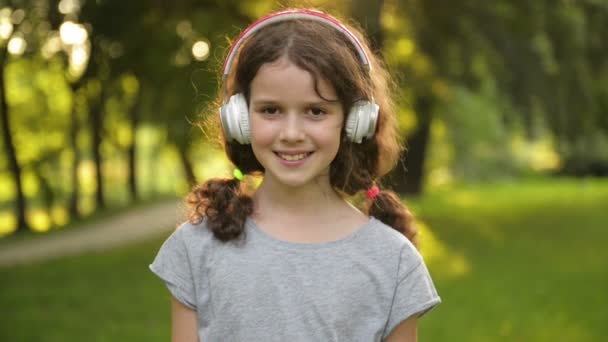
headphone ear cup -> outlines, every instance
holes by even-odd
[[[352,107],[348,115],[346,120],[345,129],[348,140],[353,142],[357,142],[355,137],[358,135],[356,135],[357,125],[358,127],[359,113],[355,110],[353,110],[354,106]]]
[[[229,101],[220,108],[220,117],[225,138],[228,142],[235,140],[241,144],[248,144],[250,141],[249,116],[246,100],[243,94],[238,93],[230,97]]]
[[[367,101],[357,101],[352,107],[348,114],[345,126],[346,133],[349,140],[356,143],[361,143],[364,138],[368,139],[374,136],[376,127],[379,109],[379,106],[373,102]]]

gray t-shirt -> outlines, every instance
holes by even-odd
[[[421,315],[441,302],[421,256],[415,248],[403,235],[373,217],[368,222],[347,237],[331,242],[308,244],[280,240],[264,232],[249,218],[245,223],[246,240],[242,243],[223,243],[215,238],[204,222],[198,225],[185,223],[166,240],[149,268],[163,280],[174,297],[197,312],[199,341],[203,342],[228,341],[365,341],[382,341],[402,321],[415,314]]]

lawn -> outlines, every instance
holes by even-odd
[[[608,337],[608,251],[603,244],[608,241],[608,181],[588,180],[541,180],[523,182],[461,187],[429,193],[422,198],[410,201],[422,224],[422,250],[444,302],[420,321],[419,341],[601,341]],[[168,296],[163,284],[146,269],[165,237],[159,237],[137,245],[102,253],[71,257],[36,265],[0,268],[0,341],[168,341],[170,328]]]
[[[163,237],[127,248],[123,248],[99,254],[91,254],[75,257],[69,257],[41,264],[0,269],[0,307],[3,315],[0,321],[0,341],[63,341],[169,341],[169,299],[163,285],[146,269],[162,242]]]
[[[423,237],[423,254],[427,254],[429,265],[444,302],[421,321],[421,341],[605,341],[608,336],[608,251],[605,245],[608,239],[608,182],[595,180],[569,180],[555,181],[543,180],[539,181],[482,186],[432,193],[414,203],[416,211],[430,229]]]

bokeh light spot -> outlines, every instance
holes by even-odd
[[[210,47],[208,42],[204,41],[201,40],[194,43],[192,49],[192,53],[194,57],[197,61],[203,61],[208,58],[210,50]]]
[[[23,37],[19,36],[15,36],[10,39],[10,40],[7,47],[9,53],[13,55],[18,56],[22,55],[24,53],[27,46],[27,43]]]
[[[60,27],[60,35],[61,39],[65,44],[70,45],[75,45],[82,44],[86,41],[88,37],[88,33],[86,29],[85,29],[83,25],[77,24],[71,21],[67,21],[62,23]]]
[[[1,212],[0,213],[0,236],[3,235],[7,235],[15,231],[17,227],[17,222],[16,218],[12,212],[8,211],[3,211]]]
[[[46,232],[50,230],[51,224],[51,220],[49,216],[46,211],[39,209],[34,209],[28,213],[28,217],[30,225],[33,231],[40,232]]]

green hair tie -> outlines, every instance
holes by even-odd
[[[234,178],[240,181],[242,181],[244,178],[244,176],[241,170],[237,168],[235,168],[233,172],[233,174]]]

